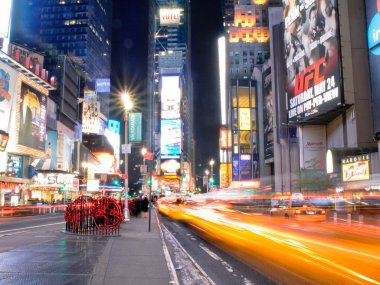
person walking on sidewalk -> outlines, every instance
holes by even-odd
[[[141,203],[141,210],[143,214],[143,218],[147,218],[148,216],[148,209],[149,201],[147,196],[144,196],[144,197],[140,203]]]

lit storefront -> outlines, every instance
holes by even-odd
[[[31,67],[31,69],[27,69],[15,60],[3,53],[0,53],[0,76],[1,82],[0,89],[3,100],[0,101],[0,130],[1,136],[0,159],[0,206],[14,206],[27,204],[32,195],[29,187],[33,173],[31,166],[32,162],[37,158],[45,158],[46,122],[46,107],[49,90],[55,89],[37,74],[41,74],[40,65]],[[20,61],[22,56],[18,52]]]

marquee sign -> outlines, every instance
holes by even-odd
[[[364,180],[369,180],[370,178],[370,170],[369,163],[370,159],[368,154],[364,155],[346,158],[342,159],[342,178],[343,182],[359,181]]]

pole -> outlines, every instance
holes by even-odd
[[[207,190],[206,193],[210,192],[209,191],[209,177],[207,174],[207,178],[206,189]]]
[[[211,171],[210,175],[211,173],[211,178],[212,184],[213,186],[213,164],[211,164]],[[213,188],[212,185],[210,190],[214,189]]]
[[[130,219],[128,201],[128,194],[129,190],[128,183],[128,113],[129,112],[125,111],[125,145],[126,143],[125,152],[125,158],[124,165],[125,167],[124,172],[126,176],[124,183],[125,199],[124,198],[125,203],[124,208],[124,221],[129,221]]]
[[[150,180],[151,182],[149,188],[149,217],[148,230],[150,233],[151,229],[151,217],[152,201],[152,178],[150,173]]]

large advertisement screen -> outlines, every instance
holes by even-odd
[[[181,120],[161,120],[161,159],[170,158],[179,158],[181,153]]]
[[[377,134],[377,138],[380,139],[380,112],[377,110],[380,110],[380,82],[379,78],[380,70],[380,6],[379,1],[369,0],[364,1],[366,5],[367,31],[367,37],[369,52],[370,77],[371,79],[372,106],[373,124],[374,133]]]
[[[263,91],[264,103],[263,107],[264,119],[264,156],[265,160],[273,159],[273,147],[274,143],[273,124],[273,99],[272,90],[271,71],[270,67],[263,72]]]
[[[17,72],[10,68],[4,63],[0,62],[0,130],[9,133],[9,129],[10,117],[12,109],[16,101],[17,97],[16,87],[17,81]]]
[[[82,132],[84,133],[88,133],[99,134],[100,130],[100,120],[99,116],[100,108],[100,103],[98,102],[90,102],[84,101],[83,104],[83,112],[82,121],[83,125]]]
[[[21,92],[20,97],[21,101],[20,105],[20,109],[19,136],[18,143],[25,146],[42,151],[45,151],[46,129],[46,119],[47,97],[43,94],[35,89],[24,82],[22,82],[21,87]]]
[[[161,119],[176,119],[180,118],[180,107],[181,95],[180,76],[163,76],[161,79]]]
[[[110,91],[110,79],[108,78],[97,78],[96,81],[96,92],[99,93],[109,93]]]
[[[299,1],[291,0],[283,0],[284,8],[285,30],[284,38],[285,42],[285,52],[287,76],[286,81],[286,91],[288,103],[288,117],[290,122],[302,122],[311,121],[317,117],[335,109],[342,101],[340,50],[337,3],[337,0],[303,0]]]

